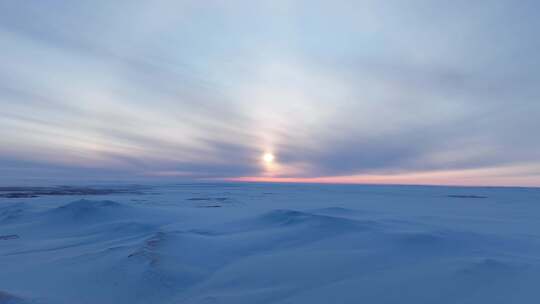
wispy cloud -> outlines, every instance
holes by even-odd
[[[389,4],[378,1],[227,1],[79,2],[47,1],[2,2],[0,6],[0,163],[3,180],[27,177],[29,172],[42,177],[142,178],[168,177],[189,178],[265,178],[349,180],[406,181],[416,175],[420,183],[432,177],[433,182],[491,181],[498,184],[521,182],[540,185],[537,174],[522,167],[536,168],[540,163],[540,141],[534,139],[540,127],[540,54],[539,22],[534,13],[540,6],[534,1],[455,1],[450,4],[440,1],[413,1]],[[276,154],[276,162],[271,169],[259,160],[265,150]]]

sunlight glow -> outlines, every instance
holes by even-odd
[[[265,163],[272,163],[274,161],[275,157],[272,153],[270,153],[266,152],[268,153],[264,153],[262,158]]]

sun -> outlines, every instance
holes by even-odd
[[[268,152],[263,154],[262,159],[264,162],[270,164],[268,163],[273,163],[273,162],[275,158],[275,156],[271,153]]]

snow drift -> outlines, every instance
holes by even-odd
[[[266,185],[257,187],[239,184],[234,187],[221,186],[157,187],[153,190],[157,195],[141,198],[140,194],[119,193],[93,199],[45,198],[1,198],[0,206],[0,303],[325,303],[536,303],[540,293],[535,283],[540,279],[540,251],[538,189],[482,189],[480,199],[456,197],[443,188],[358,186],[354,191],[345,191],[339,186],[306,186]],[[226,208],[201,208],[201,201],[192,197],[212,198],[212,206],[230,201]],[[454,189],[451,193],[460,193],[466,190]]]

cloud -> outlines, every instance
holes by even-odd
[[[0,168],[12,177],[25,176],[29,170],[43,178],[66,176],[139,177],[172,176],[187,178],[287,177],[322,178],[339,176],[429,174],[442,171],[493,170],[540,164],[540,142],[535,139],[535,130],[540,130],[540,87],[540,57],[536,1],[456,1],[451,4],[421,0],[402,3],[340,1],[204,2],[194,1],[120,2],[96,1],[88,3],[30,1],[0,4],[0,46],[4,52],[0,60]],[[275,153],[278,161],[271,172],[259,162],[265,150]],[[524,180],[535,176],[518,170]]]

